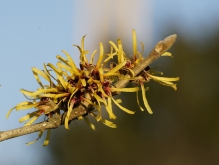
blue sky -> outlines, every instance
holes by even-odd
[[[166,32],[169,25],[173,22],[183,36],[193,36],[199,39],[204,39],[213,33],[218,27],[219,14],[218,10],[219,4],[216,0],[210,2],[194,0],[195,1],[175,1],[171,0],[163,1],[143,1],[139,0],[131,1],[100,1],[96,0],[90,1],[52,0],[42,1],[44,0],[33,1],[23,0],[17,1],[7,0],[0,0],[0,55],[1,59],[0,72],[0,98],[1,102],[0,107],[0,131],[6,130],[22,126],[17,120],[28,112],[25,111],[12,113],[9,119],[5,120],[5,115],[9,109],[25,99],[19,91],[22,88],[30,90],[34,90],[39,87],[32,74],[31,67],[43,68],[42,64],[49,62],[55,64],[56,60],[55,55],[60,54],[63,49],[69,52],[73,57],[76,63],[78,62],[78,50],[71,45],[74,44],[80,44],[81,37],[86,34],[85,46],[91,53],[94,49],[98,49],[98,42],[102,41],[105,43],[109,40],[115,40],[120,37],[126,44],[131,44],[131,29],[136,28],[139,41],[143,41],[151,49],[154,44],[159,40],[163,39],[163,32]],[[22,160],[22,165],[31,164],[43,164],[43,162],[37,162],[44,159],[52,163],[52,157],[50,156],[48,148],[41,147],[42,141],[27,147],[24,143],[34,140],[37,135],[33,134],[6,141],[0,143],[0,162],[10,164]]]
[[[120,37],[126,40],[127,38],[131,41],[131,30],[134,29],[143,31],[143,26],[138,24],[139,20],[135,19],[135,15],[129,16],[129,20],[124,18],[124,14],[129,12],[132,8],[132,13],[142,6],[134,1],[127,4],[122,1],[115,8],[114,3],[107,1],[104,3],[98,3],[98,1],[82,1],[78,2],[67,0],[64,2],[59,0],[37,1],[20,1],[0,1],[0,50],[1,62],[0,83],[1,101],[0,130],[6,130],[19,127],[23,125],[18,122],[19,118],[25,115],[28,111],[14,112],[13,111],[9,119],[5,119],[6,112],[18,103],[25,100],[23,95],[18,91],[22,88],[30,90],[35,90],[39,87],[32,74],[31,67],[35,67],[43,69],[43,63],[51,63],[55,64],[57,61],[55,57],[58,54],[62,54],[61,50],[67,50],[72,56],[77,64],[79,55],[77,48],[71,46],[74,44],[80,44],[81,37],[86,34],[85,47],[91,52],[98,47],[100,41],[105,43],[109,40],[115,40]],[[0,143],[0,157],[1,163],[13,164],[17,162],[20,164],[22,157],[22,164],[42,164],[50,162],[54,164],[52,156],[49,153],[49,147],[45,148],[41,146],[42,140],[35,145],[25,146],[25,143],[36,139],[37,134],[30,135],[21,137]],[[119,8],[124,5],[123,16]],[[145,13],[145,11],[135,13],[138,15]],[[45,160],[47,162],[39,162]]]

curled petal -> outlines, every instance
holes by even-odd
[[[75,75],[80,76],[80,73],[77,68],[72,58],[71,57],[66,51],[62,50],[62,51],[66,56],[72,69],[72,71]]]
[[[93,59],[97,51],[96,49],[92,54],[90,59],[90,63],[93,64]]]
[[[61,56],[59,55],[57,55],[56,58],[63,62],[65,64],[69,66],[70,67],[71,66],[69,62]]]
[[[109,44],[114,48],[117,53],[118,49],[115,43],[111,41],[109,41]]]
[[[142,95],[143,101],[146,108],[149,113],[149,114],[153,114],[153,113],[150,107],[146,98],[145,90],[143,82],[141,85]]]
[[[35,114],[24,126],[26,126],[30,125],[39,118],[40,115],[39,114]],[[24,122],[22,121],[18,120],[21,122]]]
[[[109,118],[112,119],[116,119],[116,117],[113,112],[112,110],[112,106],[111,99],[109,96],[108,101],[108,102],[107,106],[105,106],[107,111],[109,115]]]
[[[69,96],[69,93],[64,93],[60,94],[43,94],[42,97],[47,97],[57,99],[57,98]]]
[[[156,81],[161,84],[163,85],[172,87],[174,90],[177,90],[176,84],[175,84],[170,81],[178,81],[179,79],[179,77],[174,78],[162,77],[154,76],[149,74],[149,78],[150,77],[155,81]]]
[[[67,114],[65,118],[65,128],[68,129],[69,129],[69,125],[68,125],[70,114],[71,116],[72,109],[74,105],[74,102],[71,102],[72,98],[74,95],[78,90],[78,89],[77,87],[71,95],[68,102],[68,110]]]
[[[120,63],[115,67],[108,72],[103,75],[105,76],[110,76],[114,73],[121,69],[126,63],[126,61],[124,61]]]
[[[111,87],[110,90],[110,91],[115,92],[135,92],[139,91],[139,88],[138,87],[128,88],[115,88]]]
[[[105,104],[106,105],[107,105],[106,100],[102,98],[95,93],[94,92],[94,96],[98,102],[101,102]]]
[[[72,74],[72,69],[68,66],[60,62],[59,63],[58,61],[57,66],[66,70],[70,73]]]
[[[86,123],[92,130],[96,130],[95,125],[94,127],[94,123],[93,125],[89,120],[87,116],[84,116],[83,118]]]
[[[47,132],[46,139],[44,141],[43,146],[47,146],[49,143],[50,138],[51,134],[51,129],[48,129]]]
[[[14,109],[19,110],[23,109],[21,110],[23,110],[32,108],[37,106],[38,105],[40,104],[38,103],[34,103],[26,101],[25,101],[23,102],[22,102],[18,104],[14,107],[9,110],[6,115],[6,118],[8,118],[10,114]]]
[[[101,120],[103,123],[104,124],[109,127],[113,128],[117,128],[116,124],[115,124],[112,122],[105,119],[101,119]]]
[[[17,112],[19,110],[24,110],[36,107],[40,104],[38,103],[27,102],[29,103],[25,105],[17,105],[16,108]]]
[[[140,105],[138,94],[138,90],[136,93],[137,103],[141,111],[145,111],[144,110]]]
[[[113,103],[114,102],[121,110],[125,111],[125,112],[130,114],[134,114],[135,112],[128,109],[122,106],[116,102],[113,98],[112,96]]]
[[[172,54],[170,52],[166,52],[161,55],[162,56],[168,56],[173,58]]]
[[[6,116],[7,119],[11,113],[16,107],[11,108],[7,113]]]
[[[40,75],[49,82],[51,82],[50,77],[44,72],[34,67],[33,66],[32,70],[35,78],[41,87],[43,88],[42,82],[40,81],[39,76]]]
[[[42,93],[51,92],[58,92],[57,88],[51,88],[49,89],[40,89],[34,92],[26,91],[28,90],[21,89],[20,92],[31,97],[36,97]]]
[[[179,77],[172,78],[166,77],[161,77],[150,75],[149,75],[152,79],[162,81],[178,81],[179,79]]]
[[[44,132],[45,131],[39,131],[38,136],[38,138],[36,140],[26,143],[26,145],[30,145],[33,144],[41,138]]]
[[[82,100],[86,101],[88,103],[97,109],[100,110],[101,107],[100,107],[92,102],[92,101],[86,98],[82,97]]]

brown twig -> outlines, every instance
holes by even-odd
[[[40,131],[48,129],[53,129],[57,128],[62,125],[63,125],[63,120],[65,113],[56,118],[52,118],[47,121],[42,122],[34,124],[29,126],[25,126],[18,128],[6,131],[0,132],[0,142],[6,140],[13,138]],[[138,75],[138,74],[154,61],[157,59],[172,46],[175,41],[177,37],[177,35],[173,34],[175,35],[171,35],[163,40],[158,42],[155,47],[146,58],[139,63],[139,65],[133,68],[134,76]],[[74,108],[74,110],[69,118],[69,121],[76,119],[80,116],[82,116],[88,113],[90,109],[88,104],[84,104]],[[123,80],[125,79],[117,81],[114,85],[118,88],[121,88],[126,86],[129,82],[129,80]],[[128,74],[127,77],[131,77]]]

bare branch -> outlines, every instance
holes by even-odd
[[[59,116],[56,117],[58,118],[51,118],[47,121],[42,122],[27,126],[25,126],[18,128],[6,131],[0,132],[0,142],[6,140],[13,138],[40,131],[48,129],[53,129],[57,128],[62,125],[63,125],[64,117],[66,114],[65,112],[63,115]],[[80,105],[74,109],[74,113],[71,114],[69,120],[70,121],[71,121],[77,118],[77,117],[85,115],[87,112],[88,107],[87,109],[85,106]]]
[[[48,129],[53,129],[57,128],[62,125],[63,125],[64,118],[66,114],[67,113],[65,113],[56,118],[52,118],[47,121],[42,122],[38,123],[28,126],[24,126],[16,129],[0,132],[0,142],[6,140],[13,138],[40,131]],[[133,68],[134,76],[136,76],[149,65],[158,58],[172,46],[175,41],[177,37],[176,33],[175,35],[171,35],[163,40],[158,42],[155,47],[146,58],[139,63],[139,65]],[[93,109],[88,104],[84,103],[83,105],[80,105],[73,110],[70,117],[69,116],[69,121],[76,119],[80,116],[86,115],[87,113]],[[114,84],[117,88],[121,88],[126,86],[129,82],[129,80],[119,80]],[[131,77],[128,74],[127,77]]]
[[[169,36],[162,41],[159,41],[154,48],[146,58],[139,63],[139,65],[133,68],[134,76],[138,75],[138,74],[148,66],[154,61],[157,59],[165,52],[169,49],[171,48],[171,47],[174,43],[177,37],[177,35],[175,34]],[[119,88],[127,85],[129,81],[127,80],[119,80],[119,81],[115,83],[115,86]],[[128,74],[127,77],[130,77]]]

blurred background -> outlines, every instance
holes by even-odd
[[[5,165],[41,165],[52,164],[56,165],[63,164],[87,164],[91,165],[106,164],[137,164],[174,165],[215,164],[219,163],[219,129],[218,92],[219,77],[217,73],[219,69],[219,0],[208,1],[188,0],[180,1],[168,0],[164,1],[152,0],[122,0],[118,1],[112,0],[101,1],[97,0],[70,1],[48,0],[29,1],[25,0],[15,1],[8,1],[0,0],[0,55],[1,59],[0,72],[0,131],[3,131],[23,126],[17,120],[30,111],[12,112],[10,119],[5,119],[6,112],[18,103],[25,100],[24,96],[19,92],[20,88],[35,90],[39,87],[32,74],[31,67],[43,68],[43,63],[57,63],[55,56],[58,54],[63,55],[61,50],[65,50],[71,54],[77,64],[79,56],[77,48],[71,46],[75,44],[80,45],[81,37],[86,34],[85,48],[91,52],[98,48],[99,42],[103,42],[105,51],[109,51],[109,40],[115,41],[121,37],[126,54],[132,55],[131,29],[136,29],[138,42],[145,42],[145,56],[151,51],[157,42],[172,34],[178,34],[178,39],[170,50],[174,58],[162,57],[150,66],[155,67],[159,66],[159,70],[164,71],[164,76],[171,77],[180,77],[177,91],[153,82],[147,84],[150,89],[147,93],[147,97],[154,114],[150,116],[146,111],[141,112],[136,103],[135,94],[122,94],[124,106],[136,111],[135,115],[128,115],[115,107],[114,111],[118,118],[114,121],[119,128],[113,129],[91,119],[98,130],[93,131],[82,121],[71,122],[70,131],[61,127],[52,131],[50,145],[42,148],[43,138],[33,145],[28,146],[24,144],[37,138],[37,133],[0,142],[0,164]]]

